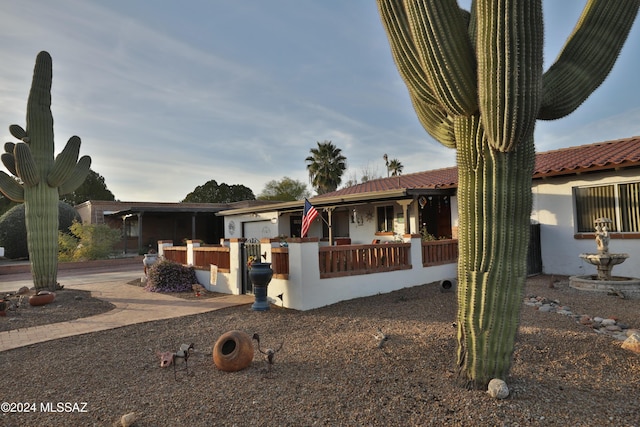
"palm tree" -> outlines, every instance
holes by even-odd
[[[331,141],[317,142],[317,147],[310,150],[311,155],[306,158],[307,165],[310,181],[318,194],[322,194],[335,191],[341,182],[341,178],[346,169],[346,158],[341,153],[341,149],[337,148]]]
[[[404,167],[398,159],[393,159],[391,160],[390,160],[387,167],[389,172],[390,171],[391,171],[391,175],[394,176],[400,176]]]

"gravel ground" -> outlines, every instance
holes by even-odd
[[[465,390],[456,386],[455,349],[455,293],[441,293],[434,283],[382,295],[353,300],[302,313],[273,306],[269,312],[254,312],[246,305],[203,314],[136,325],[48,342],[0,353],[4,379],[0,392],[1,401],[34,404],[30,413],[0,413],[1,426],[109,426],[131,411],[137,414],[136,426],[372,426],[481,426],[640,426],[640,355],[622,349],[620,342],[576,322],[573,318],[524,305],[509,384],[511,397],[495,401],[486,392]],[[553,279],[545,275],[528,279],[526,293],[559,301],[577,314],[616,318],[634,328],[640,328],[640,301],[573,290],[564,278],[550,287]],[[222,333],[237,329],[251,334],[259,333],[264,347],[274,347],[285,341],[269,374],[265,361],[259,352],[246,370],[231,373],[217,370],[212,361],[213,344]],[[176,350],[183,343],[194,343],[195,351],[189,359],[189,371],[177,371],[177,381],[172,368],[160,368],[157,351]],[[390,337],[380,349],[374,336],[379,328]],[[74,412],[53,412],[47,409],[48,403],[58,410],[58,401]]]

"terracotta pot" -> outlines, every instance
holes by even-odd
[[[223,371],[232,372],[242,370],[250,365],[254,356],[254,349],[251,337],[247,334],[241,331],[234,330],[224,333],[215,343],[213,351],[213,361],[217,368]]]
[[[55,293],[46,291],[42,291],[37,294],[29,297],[29,304],[32,306],[40,306],[48,304],[55,300]]]

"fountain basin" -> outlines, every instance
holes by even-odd
[[[596,254],[584,253],[580,255],[580,259],[581,258],[593,265],[600,266],[612,266],[620,264],[626,260],[630,256],[626,253],[616,254],[611,254],[607,253],[603,254]]]
[[[571,276],[569,279],[569,287],[580,290],[607,293],[613,290],[621,292],[627,297],[632,298],[640,298],[640,279],[627,277],[613,276],[607,280],[600,280],[597,275],[585,275],[581,276]]]

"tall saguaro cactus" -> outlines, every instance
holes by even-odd
[[[543,20],[541,0],[473,0],[470,11],[461,10],[455,0],[378,0],[378,6],[398,69],[407,86],[417,115],[427,132],[444,145],[457,150],[459,215],[458,312],[457,316],[458,340],[457,361],[463,383],[468,387],[484,387],[493,378],[505,379],[509,372],[517,331],[526,272],[526,260],[532,199],[531,184],[535,158],[533,135],[536,119],[559,119],[572,112],[599,86],[609,73],[626,39],[638,11],[640,0],[589,0],[580,19],[554,64],[543,74]]]
[[[15,143],[9,142],[5,143],[1,160],[5,166],[19,181],[0,170],[0,191],[13,201],[25,203],[25,217],[28,247],[34,284],[35,288],[54,290],[57,284],[58,228],[58,204],[59,196],[73,191],[82,183],[88,174],[91,161],[90,157],[84,156],[78,160],[81,141],[79,137],[72,136],[62,151],[54,158],[54,144],[53,121],[51,109],[52,62],[50,55],[43,51],[37,55],[32,84],[27,105],[26,130],[18,125],[10,125],[10,133],[22,142]]]

